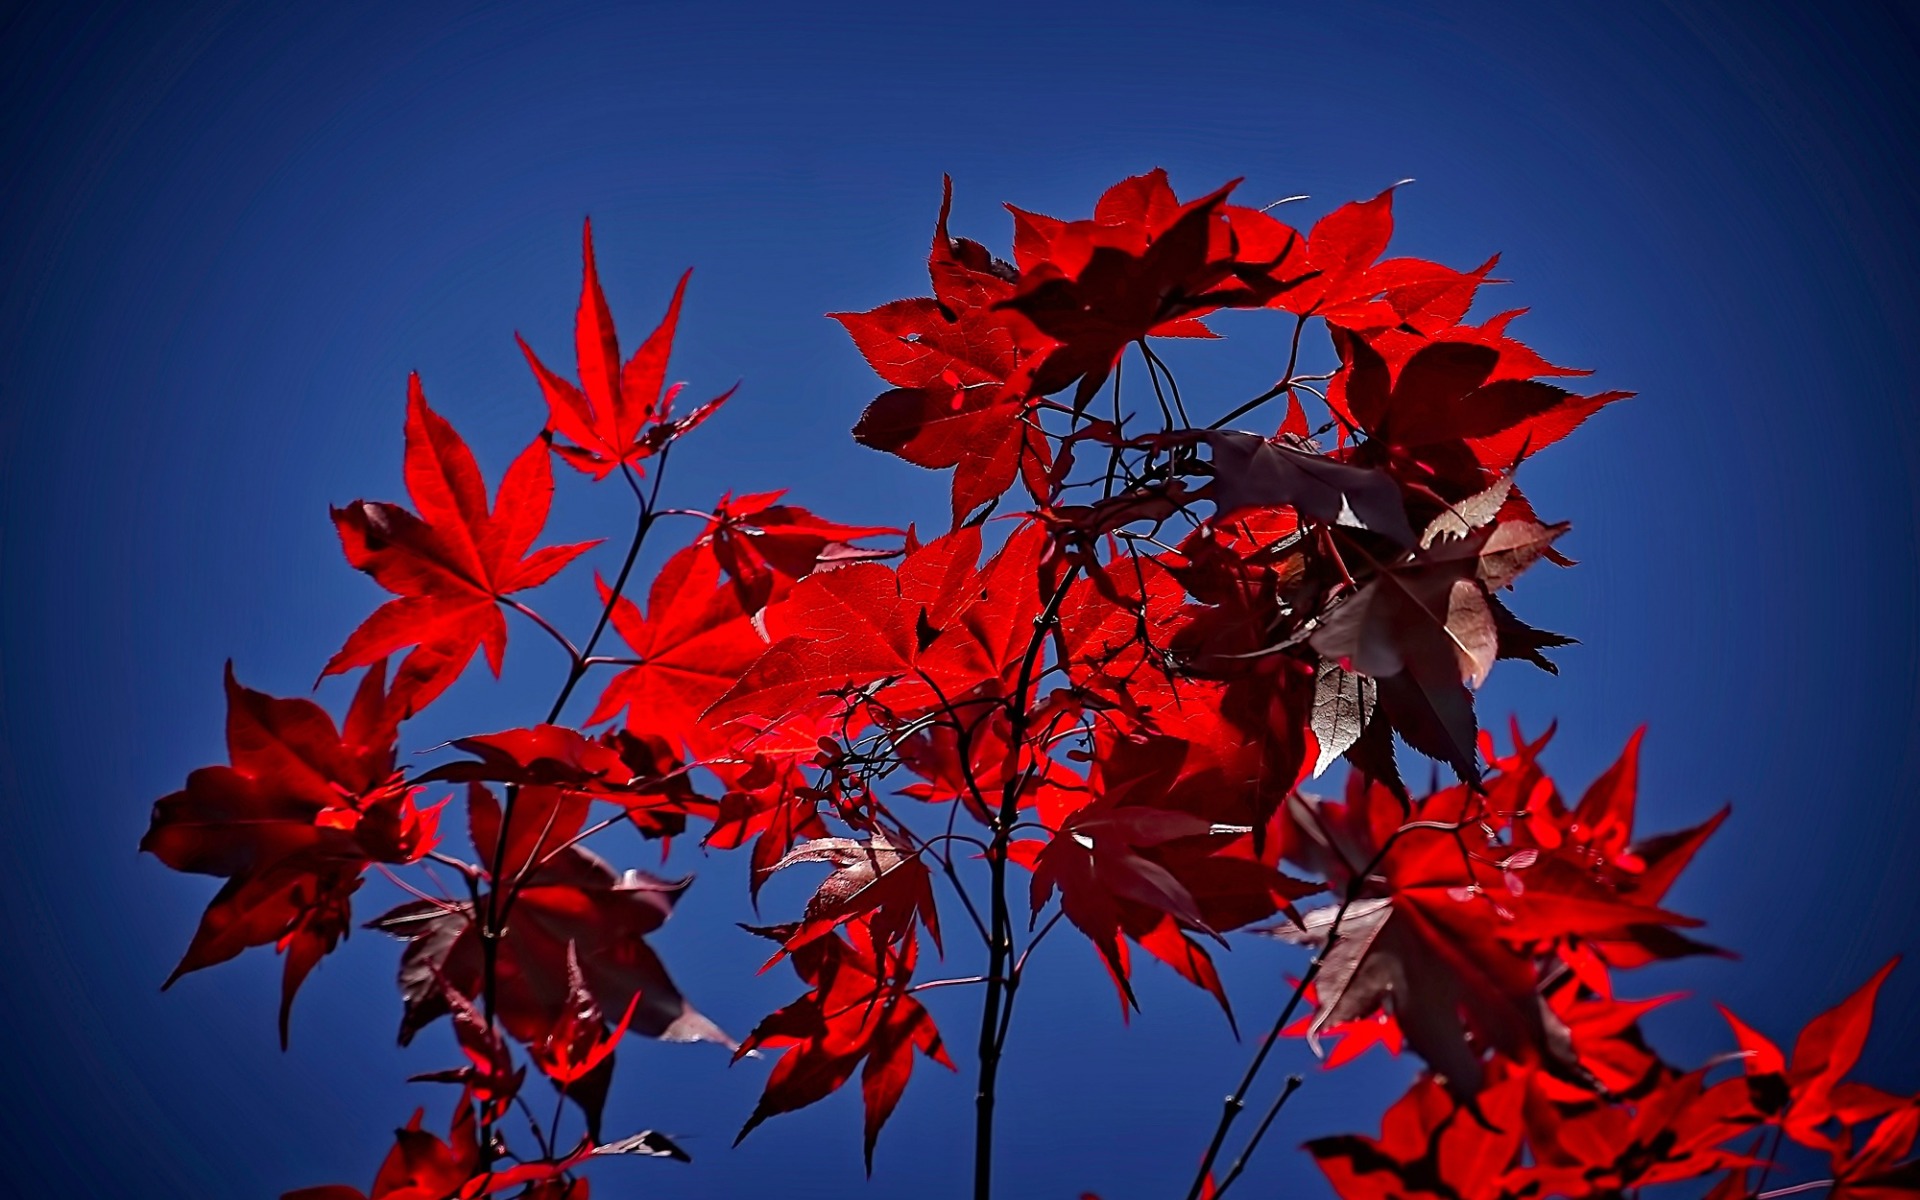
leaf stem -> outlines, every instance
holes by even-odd
[[[518,600],[502,597],[501,602],[530,619],[540,628],[553,638],[560,647],[568,654],[572,669],[584,671],[583,656],[570,640],[535,610]]]
[[[945,833],[920,843],[924,852],[933,854],[986,946],[991,947],[994,938],[983,921],[975,903],[962,881],[949,852],[932,850],[935,842],[963,840],[976,844],[990,857],[991,847],[977,839],[953,832],[958,812],[964,801],[956,797],[948,816],[948,824]],[[962,721],[954,702],[948,699],[936,680],[925,671],[917,671],[919,676],[938,698],[946,715],[952,718],[956,734],[956,754],[964,781],[984,812],[985,802],[981,787],[972,769],[972,736],[976,725]],[[976,721],[983,720],[992,712],[989,708]]]
[[[1296,364],[1301,337],[1307,319],[1304,315],[1298,317],[1291,341],[1288,363],[1281,379],[1273,387],[1244,403],[1208,425],[1208,429],[1217,430],[1260,407],[1267,402],[1285,393],[1298,382],[1292,374]]]
[[[906,989],[906,994],[912,994],[923,991],[944,987],[977,985],[987,983],[989,978],[982,976],[970,976],[968,977],[946,978],[919,983],[912,985]]]
[[[644,494],[630,468],[623,464],[621,470],[640,507],[633,538],[595,626],[546,717],[545,723],[551,724],[557,719],[585,671],[584,660],[592,656],[612,617],[650,530],[659,515],[657,501],[671,448],[671,444],[660,454],[650,490]]]
[[[544,1133],[532,1109],[523,1096],[517,1093],[513,1096],[515,1103],[522,1111],[528,1123],[530,1131],[538,1144],[543,1158],[552,1158],[552,1153],[548,1137]]]
[[[1172,395],[1174,408],[1183,427],[1190,426],[1191,420],[1185,409],[1176,380],[1170,368],[1151,348],[1146,339],[1142,338],[1139,343],[1151,371],[1155,366],[1165,378]]]
[[[1168,404],[1155,369],[1156,359],[1143,337],[1137,343],[1142,353],[1151,385],[1163,417],[1164,429],[1170,432],[1178,427],[1173,411]]]

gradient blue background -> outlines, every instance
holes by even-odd
[[[359,933],[306,986],[285,1056],[272,1035],[278,962],[264,950],[157,992],[213,886],[134,853],[151,800],[221,754],[221,661],[254,686],[295,695],[380,594],[340,560],[326,504],[398,495],[404,374],[414,368],[495,476],[542,418],[513,330],[568,366],[580,216],[595,216],[609,295],[630,342],[656,319],[679,269],[697,266],[674,372],[702,396],[744,379],[734,404],[676,455],[668,494],[685,504],[772,486],[841,519],[944,522],[943,481],[855,447],[843,432],[878,386],[825,313],[918,293],[943,170],[956,176],[955,230],[1005,245],[1004,201],[1072,217],[1118,177],[1163,164],[1187,195],[1243,174],[1251,201],[1309,192],[1300,220],[1407,176],[1397,248],[1463,266],[1502,250],[1500,307],[1533,306],[1517,331],[1554,360],[1599,368],[1593,385],[1639,390],[1529,470],[1539,509],[1572,520],[1576,571],[1530,575],[1515,606],[1532,621],[1579,636],[1558,681],[1507,663],[1482,694],[1483,714],[1563,719],[1549,765],[1579,787],[1647,720],[1643,829],[1676,828],[1734,800],[1737,815],[1673,898],[1745,958],[1647,971],[1627,994],[1689,988],[1784,1036],[1917,938],[1916,418],[1916,8],[1866,2],[1783,10],[1736,4],[746,4],[67,4],[9,8],[0,19],[1,672],[4,676],[0,1176],[16,1194],[260,1197],[306,1183],[369,1180],[393,1126],[421,1101],[442,1121],[450,1092],[400,1080],[450,1059],[444,1039],[393,1050],[392,944]],[[1145,1014],[1124,1029],[1090,950],[1061,939],[1022,998],[1001,1121],[1008,1196],[1175,1195],[1243,1058],[1208,999],[1153,966],[1141,970]],[[595,1196],[957,1195],[966,1155],[969,1086],[934,1069],[917,1076],[862,1191],[854,1095],[772,1123],[729,1152],[766,1069],[708,1048],[645,1045],[625,1053],[609,1127],[673,1130],[699,1161],[598,1167]],[[737,1034],[798,990],[785,972],[753,977],[762,948],[744,935],[743,861],[675,852],[702,877],[657,943],[693,999]],[[1385,1060],[1311,1078],[1246,1187],[1249,1195],[1325,1191],[1293,1143],[1320,1132],[1370,1129],[1411,1068]],[[535,634],[517,625],[504,686],[473,674],[410,732],[411,746],[533,718],[561,668]],[[1190,395],[1246,396],[1278,369],[1277,325],[1231,321],[1229,344],[1177,356]],[[1920,963],[1909,962],[1886,990],[1869,1079],[1920,1088]],[[1227,966],[1246,1023],[1263,1024],[1296,953],[1247,943]],[[565,477],[551,533],[567,539],[625,528],[624,496]],[[1727,1048],[1717,1017],[1700,1001],[1656,1021],[1660,1044],[1685,1059]],[[538,600],[576,628],[586,615],[584,572]],[[932,996],[950,1030],[972,1025],[974,998]]]

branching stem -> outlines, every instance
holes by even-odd
[[[997,1076],[1019,978],[1007,972],[1013,956],[1013,926],[1007,888],[1008,853],[1027,774],[1011,770],[1003,787],[987,860],[991,876],[987,989],[983,1002],[977,1051],[979,1062],[976,1114],[973,1200],[990,1200],[992,1192],[992,1162]],[[1024,745],[1032,716],[1029,698],[1048,634],[1081,568],[1076,563],[1063,574],[1033,624],[1034,628],[1019,667],[1016,685],[1007,703],[1010,726],[1007,743],[1016,750]]]
[[[579,648],[531,609],[511,599],[504,602],[531,618],[556,639],[569,655],[569,671],[543,722],[550,725],[558,719],[576,687],[590,668],[594,651],[609,624],[658,513],[657,502],[671,444],[658,456],[651,489],[643,490],[631,468],[623,463],[620,470],[639,506],[634,535],[598,619],[583,648]],[[475,895],[475,914],[479,919],[482,976],[481,985],[482,1013],[490,1029],[495,1021],[498,1000],[499,944],[505,932],[505,923],[524,878],[501,882],[519,788],[509,785],[501,810],[498,833],[487,874],[493,885],[480,903],[477,874],[468,878]],[[494,1159],[492,1119],[484,1116],[480,1133],[482,1167],[489,1167]],[[532,863],[519,875],[524,876],[536,867]]]
[[[1455,831],[1467,822],[1414,821],[1402,825],[1384,841],[1380,849],[1363,868],[1352,873],[1342,901],[1328,927],[1326,937],[1257,1050],[1234,1093],[1224,1099],[1222,1113],[1187,1194],[1187,1200],[1198,1200],[1234,1121],[1245,1108],[1245,1100],[1271,1052],[1339,940],[1341,927],[1351,907],[1359,898],[1367,882],[1402,836],[1418,830]],[[1250,1156],[1265,1127],[1250,1142],[1240,1159]]]

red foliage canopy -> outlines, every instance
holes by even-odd
[[[311,701],[275,699],[227,680],[229,765],[204,768],[156,805],[144,846],[170,867],[224,878],[175,976],[271,943],[286,956],[280,1031],[298,985],[348,930],[351,896],[374,865],[409,894],[371,926],[400,939],[401,1042],[445,1017],[466,1062],[416,1077],[463,1086],[446,1139],[409,1122],[372,1185],[292,1192],[294,1198],[586,1197],[582,1166],[604,1155],[686,1156],[664,1133],[602,1139],[617,1050],[627,1037],[736,1044],[688,1002],[649,943],[692,882],[613,866],[583,843],[616,829],[749,851],[748,883],[824,869],[798,919],[759,928],[808,990],[755,1025],[735,1055],[778,1056],[739,1136],[862,1079],[866,1165],[921,1056],[954,1067],[924,992],[979,988],[974,1196],[991,1192],[995,1092],[1020,983],[1056,927],[1083,935],[1131,1008],[1135,946],[1233,1009],[1212,954],[1246,929],[1314,950],[1203,1155],[1188,1199],[1227,1192],[1300,1079],[1292,1080],[1231,1167],[1213,1173],[1235,1118],[1282,1033],[1301,1035],[1333,1065],[1377,1045],[1416,1053],[1426,1068],[1373,1136],[1324,1137],[1307,1146],[1338,1193],[1353,1200],[1602,1197],[1718,1174],[1720,1200],[1749,1195],[1781,1136],[1830,1158],[1834,1193],[1861,1200],[1920,1194],[1920,1103],[1851,1080],[1885,973],[1806,1029],[1789,1056],[1729,1014],[1744,1070],[1670,1065],[1639,1028],[1656,1001],[1616,997],[1617,972],[1712,950],[1666,902],[1675,880],[1728,814],[1651,838],[1635,832],[1640,734],[1576,802],[1567,803],[1516,726],[1505,755],[1480,728],[1473,695],[1503,658],[1555,670],[1545,652],[1571,640],[1525,624],[1506,598],[1569,532],[1536,514],[1514,473],[1625,392],[1580,395],[1545,380],[1572,377],[1509,334],[1514,312],[1467,320],[1496,259],[1467,271],[1387,253],[1394,190],[1334,210],[1302,233],[1233,200],[1235,182],[1183,202],[1158,170],[1117,183],[1074,221],[1015,210],[1010,261],[950,232],[948,183],[927,258],[932,294],[834,315],[886,387],[853,426],[860,444],[951,476],[950,528],[938,537],[820,516],[773,493],[723,497],[706,512],[661,506],[666,453],[733,393],[675,417],[667,370],[688,278],[657,328],[624,361],[586,230],[573,383],[522,346],[546,406],[545,433],[513,459],[491,504],[470,449],[409,379],[404,464],[413,509],[360,500],[332,512],[348,562],[391,593],[322,670],[367,669],[341,728]],[[500,672],[508,607],[530,619],[566,656],[563,685],[541,721],[451,741],[452,756],[416,772],[396,767],[401,725],[458,681],[477,649]],[[618,473],[638,504],[634,538],[616,572],[595,576],[601,615],[578,646],[521,598],[597,543],[537,548],[554,488],[551,453],[596,482]],[[1245,401],[1183,395],[1161,339],[1214,339],[1208,317],[1230,310],[1274,315],[1288,349],[1274,386]],[[422,787],[464,784],[471,861],[438,847]],[[696,519],[639,604],[628,594],[648,536],[670,516]],[[922,934],[941,953],[958,929],[979,935],[979,973],[922,979]],[[584,1132],[572,1148],[524,1095],[529,1067],[580,1110]],[[1458,782],[1414,797],[1400,776],[1400,747],[1449,766]],[[1312,320],[1327,330],[1319,371],[1303,365]],[[1344,759],[1339,800],[1306,790]],[[590,676],[584,729],[561,721]],[[384,658],[406,650],[389,689]]]

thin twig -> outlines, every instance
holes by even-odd
[[[1308,317],[1298,316],[1292,337],[1287,365],[1280,380],[1271,388],[1241,405],[1208,425],[1208,429],[1217,430],[1275,398],[1285,393],[1299,381],[1292,375],[1297,359],[1301,336]]]
[[[1187,1195],[1187,1200],[1198,1200],[1231,1126],[1245,1106],[1245,1099],[1272,1050],[1339,940],[1341,926],[1371,876],[1404,834],[1418,830],[1456,831],[1464,822],[1417,821],[1404,824],[1393,832],[1363,869],[1351,874],[1345,895],[1330,924],[1324,941],[1295,987],[1268,1034],[1262,1041],[1234,1093],[1225,1098],[1221,1115]]]
[[[1064,916],[1064,910],[1057,910],[1029,941],[1016,962],[1012,972],[1016,978],[1024,972],[1029,958],[1037,947]]]
[[[977,985],[989,982],[987,976],[970,976],[968,977],[946,978],[914,984],[906,989],[907,994],[944,987]]]
[[[1156,359],[1147,348],[1145,340],[1141,339],[1138,344],[1142,351],[1148,374],[1159,407],[1163,415],[1164,428],[1170,432],[1177,427],[1173,411],[1169,406],[1161,387],[1158,375],[1155,369]]]
[[[1173,398],[1174,408],[1179,418],[1182,427],[1191,426],[1191,420],[1185,409],[1176,380],[1170,368],[1150,347],[1144,337],[1139,343],[1142,350],[1151,365],[1156,367],[1165,377]]]
[[[516,1092],[514,1099],[526,1118],[530,1129],[541,1150],[542,1158],[551,1158],[552,1154],[548,1137],[542,1131],[540,1125],[532,1109],[523,1096]]]
[[[1291,1097],[1303,1084],[1303,1077],[1296,1074],[1289,1076],[1282,1090],[1264,1116],[1240,1154],[1215,1188],[1213,1200],[1218,1200],[1241,1175],[1252,1155],[1282,1109]]]

